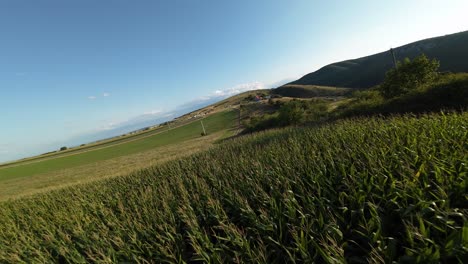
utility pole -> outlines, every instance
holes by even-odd
[[[238,122],[238,129],[240,129],[241,121],[241,102],[239,102],[239,107]]]
[[[169,121],[167,124],[168,126],[168,131],[167,129],[168,133],[171,129],[171,126]]]
[[[397,67],[396,56],[395,58],[394,50],[392,47],[390,50],[391,56],[392,54],[394,68],[396,69]]]
[[[200,120],[203,131],[203,135],[206,135],[206,132],[204,127],[203,122],[204,121]]]

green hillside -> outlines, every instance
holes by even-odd
[[[0,262],[17,263],[97,262],[102,263],[185,263],[385,263],[461,263],[468,255],[467,183],[468,171],[466,126],[468,113],[421,116],[417,118],[409,116],[386,119],[375,118],[348,120],[317,127],[283,129],[234,139],[206,152],[125,176],[50,192],[25,199],[0,203]]]
[[[393,66],[392,54],[388,51],[361,58],[334,63],[326,66],[314,72],[310,73],[295,81],[290,83],[296,85],[312,85],[342,87],[357,88],[368,88],[378,84],[383,80],[386,71]],[[397,60],[402,60],[407,57],[412,59],[422,53],[426,54],[429,58],[434,58],[440,61],[440,71],[461,72],[468,72],[468,31],[459,33],[427,39],[408,44],[394,49]]]
[[[53,157],[35,162],[23,163],[19,163],[9,167],[0,168],[0,184],[5,181],[16,178],[27,177],[75,167],[128,155],[162,147],[168,145],[181,143],[188,140],[201,137],[202,128],[199,120],[158,134],[137,138],[134,140],[117,144],[89,150],[84,152],[61,156]],[[231,128],[237,122],[237,112],[233,110],[216,113],[209,116],[203,120],[205,128],[208,134]],[[180,150],[183,151],[183,145]]]
[[[289,84],[276,88],[271,91],[272,93],[287,97],[300,98],[325,97],[333,97],[349,95],[352,90],[348,88],[343,88],[331,87],[312,85],[299,85]]]

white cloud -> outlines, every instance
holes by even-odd
[[[7,143],[3,144],[0,144],[0,164],[5,163],[3,162],[11,161],[15,159],[20,157],[19,155],[21,147],[19,145],[11,143]]]
[[[88,96],[88,99],[92,100],[96,99],[96,96]]]
[[[0,149],[0,154],[6,154],[10,153],[10,150],[8,149]]]
[[[140,115],[136,116],[126,119],[113,119],[105,121],[106,120],[102,120],[103,124],[95,129],[98,131],[104,131],[116,129],[128,126],[132,126],[133,124],[146,123],[139,127],[135,127],[132,129],[138,129],[147,126],[146,121],[149,121],[163,117],[167,117],[169,112],[163,110],[153,109],[154,110],[147,111]]]
[[[263,83],[256,81],[258,82],[253,82],[241,84],[222,90],[217,90],[206,96],[201,96],[195,99],[185,103],[177,107],[176,109],[201,108],[221,100],[240,93],[252,90],[265,89],[265,85]]]
[[[118,123],[111,122],[109,123],[108,123],[102,126],[97,129],[99,131],[106,130],[110,130],[115,128]]]
[[[214,96],[231,96],[244,92],[251,90],[265,89],[265,85],[263,83],[256,81],[257,82],[253,82],[241,84],[235,86],[224,90],[217,90],[212,94],[214,95],[209,96],[210,98]]]
[[[104,94],[103,92],[103,97],[109,97],[110,95],[110,93],[105,92]]]
[[[298,79],[305,75],[305,74],[301,75],[292,77],[285,78],[281,80],[276,81],[268,84],[267,86],[271,88],[276,88]]]
[[[211,95],[209,96],[201,96],[196,99],[192,100],[195,101],[203,101],[212,99],[212,98],[216,96]]]
[[[144,115],[157,115],[162,113],[162,111],[160,110],[152,110],[150,111],[144,112]]]
[[[260,82],[252,82],[237,85],[233,87],[222,90],[217,90],[206,96],[202,96],[196,99],[181,105],[170,111],[158,109],[153,109],[142,113],[141,115],[135,116],[125,120],[119,120],[115,119],[113,120],[103,121],[103,124],[95,129],[95,133],[101,133],[100,135],[104,135],[100,132],[107,133],[102,137],[108,137],[126,133],[134,130],[164,122],[176,116],[180,116],[192,111],[206,106],[233,95],[251,90],[264,89],[264,84]],[[96,99],[96,96],[90,96],[89,99]]]
[[[102,131],[111,130],[119,127],[125,124],[128,120],[126,119],[119,120],[117,119],[110,119],[108,120],[102,120],[102,124],[95,129],[97,131]]]

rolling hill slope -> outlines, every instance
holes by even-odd
[[[386,71],[393,66],[392,54],[388,51],[356,59],[343,61],[327,65],[316,71],[308,74],[299,79],[288,84],[289,85],[313,85],[343,87],[356,88],[368,88],[380,83],[383,79]],[[407,57],[414,58],[422,53],[426,54],[429,58],[434,58],[440,61],[440,71],[463,72],[468,72],[468,31],[418,41],[394,49],[396,59],[400,61]]]
[[[101,178],[117,176],[123,171],[128,174],[132,171],[147,167],[159,161],[166,161],[172,158],[195,152],[199,149],[205,149],[223,136],[229,135],[236,124],[238,114],[236,110],[229,109],[214,113],[202,119],[208,137],[201,137],[202,128],[199,119],[171,128],[166,127],[162,130],[155,130],[158,132],[137,135],[127,140],[106,142],[102,144],[63,153],[53,153],[45,157],[34,157],[26,160],[8,164],[0,168],[0,200],[12,198],[62,187],[62,186],[91,181]]]
[[[298,85],[288,84],[277,88],[272,91],[275,95],[276,94],[283,96],[298,98],[326,97],[332,97],[343,96],[348,94],[354,90],[347,88],[331,87],[311,85]]]

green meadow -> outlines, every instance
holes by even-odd
[[[62,169],[70,168],[91,163],[110,159],[140,152],[172,144],[179,143],[196,138],[201,136],[202,129],[200,121],[196,121],[186,125],[167,130],[157,134],[143,138],[106,147],[83,152],[54,158],[53,156],[47,159],[36,162],[24,163],[18,163],[12,167],[0,168],[0,183],[5,180],[22,177],[26,177],[38,174],[46,173]],[[203,119],[203,123],[208,134],[231,128],[236,123],[237,111],[224,111],[207,117]]]

